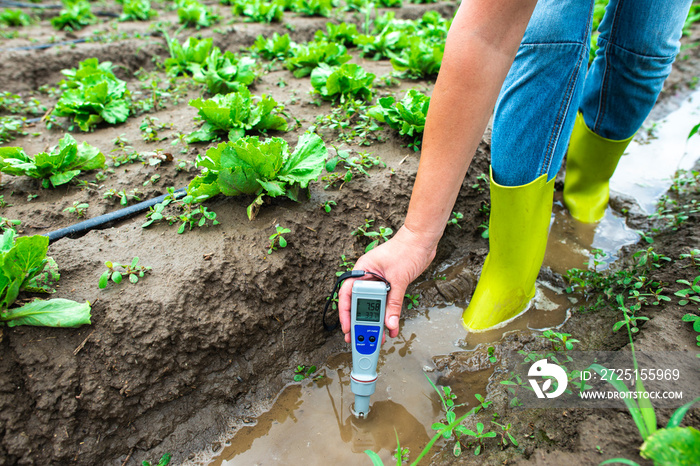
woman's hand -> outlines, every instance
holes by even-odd
[[[409,284],[413,281],[425,270],[435,257],[437,241],[427,241],[404,226],[388,241],[380,245],[361,257],[356,263],[354,269],[375,273],[385,278],[392,285],[388,295],[385,317],[385,327],[390,337],[394,338],[398,335],[399,321],[404,295]],[[351,311],[351,293],[353,280],[346,280],[339,293],[339,318],[346,342],[350,343]]]

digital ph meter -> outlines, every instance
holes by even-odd
[[[384,282],[365,280],[358,280],[353,283],[352,291],[351,314],[352,371],[351,376],[351,390],[355,396],[355,402],[352,410],[354,415],[361,419],[365,419],[370,409],[370,397],[375,391],[378,376],[377,369],[378,358],[383,336],[387,294],[390,286]]]

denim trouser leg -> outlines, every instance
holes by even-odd
[[[502,87],[495,109],[492,137],[492,166],[494,181],[503,186],[522,186],[547,173],[553,178],[560,167],[573,126],[583,88],[588,63],[593,0],[538,0],[513,64]]]
[[[653,106],[678,52],[682,27],[692,0],[611,0],[600,26],[599,50],[590,70],[586,76],[593,0],[539,0],[513,64],[506,78],[496,105],[492,138],[492,165],[495,182],[507,186],[522,186],[547,173],[550,180],[559,171],[579,106],[589,127],[605,138],[618,140],[628,138],[639,128]]]
[[[607,139],[622,140],[631,137],[639,128],[650,112],[672,68],[672,64],[680,48],[680,37],[692,0],[611,0],[606,9],[605,15],[599,27],[598,50],[586,78],[582,100],[580,107],[586,124],[593,132]]]

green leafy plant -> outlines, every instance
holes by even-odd
[[[353,270],[355,263],[351,261],[349,261],[347,257],[345,255],[341,255],[341,262],[340,264],[341,270],[336,272],[336,276],[341,276],[344,272]]]
[[[84,218],[89,207],[89,203],[81,203],[78,201],[74,201],[72,206],[66,208],[62,211],[74,214],[79,218]]]
[[[425,78],[436,75],[440,68],[444,52],[444,44],[435,44],[420,37],[411,37],[407,47],[399,54],[391,58],[391,62],[394,68],[410,78]]]
[[[338,4],[338,0],[293,0],[291,3],[291,10],[306,16],[316,16],[329,17],[334,9]]]
[[[272,254],[273,251],[277,250],[277,245],[281,248],[285,248],[287,246],[287,242],[283,235],[291,232],[291,230],[287,228],[281,227],[278,223],[275,227],[277,231],[269,237],[270,243],[270,247],[267,252],[267,254]]]
[[[300,137],[294,152],[290,155],[286,141],[279,138],[271,138],[261,141],[257,137],[249,136],[241,138],[233,142],[221,143],[217,147],[209,149],[204,157],[198,157],[196,165],[202,169],[202,174],[198,176],[189,184],[188,193],[196,197],[203,196],[207,198],[222,193],[227,196],[254,195],[255,199],[247,208],[248,218],[252,220],[263,202],[263,196],[267,195],[271,197],[286,196],[293,200],[298,200],[299,190],[307,187],[309,182],[317,179],[321,172],[327,155],[327,150],[320,137],[314,134],[306,133]]]
[[[369,177],[370,175],[367,170],[376,166],[386,166],[379,156],[372,157],[370,153],[362,152],[355,156],[351,157],[351,152],[346,150],[340,150],[336,149],[336,156],[326,162],[325,167],[329,174],[322,177],[322,180],[327,182],[326,189],[341,181],[343,184],[350,181],[359,174]],[[346,170],[344,174],[336,171],[339,166]]]
[[[85,143],[79,145],[71,135],[67,134],[59,141],[59,144],[48,152],[42,152],[33,156],[28,156],[21,147],[0,147],[0,172],[18,176],[23,175],[42,180],[42,185],[45,189],[51,186],[55,187],[69,182],[82,172],[103,168],[105,164],[105,156],[96,148]]]
[[[57,279],[57,273],[53,268],[56,263],[45,256],[48,250],[48,237],[39,235],[18,237],[13,229],[6,229],[0,239],[0,324],[11,327],[23,325],[73,328],[90,323],[90,303],[79,303],[65,299],[36,300],[16,308],[10,308],[22,290],[47,291],[47,287],[37,281],[43,277]]]
[[[357,26],[355,24],[343,22],[339,24],[329,23],[326,24],[326,31],[325,33],[321,30],[316,31],[315,36],[315,40],[320,41],[324,40],[328,42],[340,43],[348,47],[354,46],[354,38],[358,36]]]
[[[510,444],[517,447],[518,443],[509,431],[512,429],[511,423],[503,424],[498,423],[492,420],[491,423],[499,427],[501,430],[495,433],[500,437],[499,442],[502,450]]]
[[[231,141],[235,141],[244,136],[248,130],[262,132],[269,130],[287,131],[287,122],[281,114],[284,108],[273,99],[265,95],[261,97],[253,96],[247,88],[241,88],[238,92],[234,92],[224,95],[217,95],[208,100],[198,99],[190,101],[190,105],[198,109],[198,115],[204,122],[203,126],[187,137],[187,142],[203,142],[216,140],[225,136]]]
[[[9,229],[11,229],[15,231],[17,231],[17,229],[21,223],[21,221],[16,219],[9,219],[4,217],[0,217],[0,232],[3,232]]]
[[[67,30],[72,31],[81,29],[86,26],[97,22],[96,16],[91,12],[90,3],[86,0],[62,0],[63,7],[58,16],[51,18],[51,23],[54,28],[58,30]]]
[[[232,11],[234,15],[245,16],[247,21],[263,23],[280,22],[283,17],[285,7],[282,1],[251,0],[237,0],[233,2]]]
[[[546,339],[550,341],[552,345],[552,348],[554,351],[571,350],[573,349],[573,344],[580,342],[577,339],[571,338],[571,334],[558,332],[554,332],[553,330],[545,330],[542,335],[538,335],[538,337]]]
[[[635,378],[634,390],[637,396],[633,396],[623,380],[613,371],[608,370],[600,364],[591,364],[588,369],[595,372],[612,385],[615,390],[624,395],[623,400],[644,442],[640,450],[641,456],[647,459],[653,460],[655,464],[696,464],[700,459],[700,432],[692,427],[679,428],[686,414],[695,403],[700,402],[700,396],[680,407],[671,416],[665,429],[657,426],[657,416],[641,378],[637,376],[639,372],[630,325],[627,323],[628,336],[632,356]],[[628,460],[616,458],[604,461],[601,465],[621,462],[633,463]]]
[[[134,257],[129,265],[124,265],[110,261],[104,262],[107,269],[100,277],[98,285],[100,289],[106,288],[110,279],[116,284],[120,284],[123,279],[126,276],[130,282],[134,284],[138,282],[140,278],[143,278],[145,274],[151,270],[151,267],[138,265],[139,259],[138,257]]]
[[[693,330],[700,334],[700,316],[694,314],[688,313],[683,316],[682,319],[683,322],[688,322],[693,324]],[[700,335],[696,336],[697,346],[700,346]]]
[[[128,192],[128,194],[126,190],[118,190],[111,188],[113,189],[109,189],[103,193],[103,198],[106,199],[118,198],[121,205],[126,207],[130,201],[141,201],[141,194],[137,189],[133,189]]]
[[[168,466],[170,463],[172,455],[169,453],[165,453],[160,459],[156,466]],[[152,464],[151,463],[147,461],[143,461],[141,466],[152,466]]]
[[[336,201],[332,200],[327,200],[329,201],[324,202],[321,206],[324,210],[326,213],[330,213],[332,209],[333,206],[337,205]]]
[[[373,240],[365,247],[365,253],[375,248],[379,244],[381,240],[388,241],[389,237],[393,234],[393,230],[388,227],[379,227],[379,231],[369,231],[375,221],[366,219],[365,224],[359,227],[355,230],[351,232],[351,235],[361,237],[367,237]]]
[[[318,368],[314,365],[309,366],[303,365],[298,365],[295,369],[295,374],[293,378],[294,382],[299,382],[308,378],[310,378],[314,381],[318,381],[324,377],[323,375],[319,374],[314,375]]]
[[[156,10],[152,9],[150,0],[123,0],[123,11],[119,18],[119,21],[147,21],[158,14]]]
[[[454,212],[453,210],[451,218],[448,220],[447,225],[453,225],[456,227],[461,229],[461,227],[458,222],[463,219],[463,214],[460,212]]]
[[[322,63],[329,65],[340,65],[350,60],[351,56],[347,52],[346,47],[340,44],[323,41],[315,41],[307,44],[298,45],[292,49],[292,56],[287,59],[285,63],[286,67],[291,71],[295,77],[300,78],[310,75],[313,70]]]
[[[213,226],[221,223],[216,220],[217,214],[206,207],[199,203],[197,199],[191,195],[187,195],[179,199],[175,195],[174,188],[170,187],[166,189],[168,193],[163,201],[150,208],[148,213],[146,214],[147,220],[142,226],[144,228],[161,221],[166,222],[170,225],[180,222],[177,233],[181,234],[185,232],[187,227],[191,230],[195,227],[204,227],[209,220]],[[174,209],[175,213],[169,213],[173,211]]]
[[[201,3],[197,0],[177,0],[176,3],[178,7],[177,12],[180,24],[182,24],[187,27],[195,27],[199,29],[203,27],[209,27],[218,22],[220,18],[217,14],[213,12],[211,8]]]
[[[350,63],[346,63],[339,66],[330,66],[324,63],[322,63],[311,72],[311,83],[316,92],[326,99],[332,99],[339,98],[342,103],[348,98],[357,99],[370,100],[372,96],[372,85],[376,75],[366,72],[360,65]]]
[[[376,133],[381,129],[375,120],[370,117],[367,113],[369,106],[364,100],[346,99],[342,104],[332,107],[330,115],[320,115],[316,117],[318,128],[328,128],[338,131],[337,139],[351,144],[360,145],[370,145],[375,141],[380,141],[382,136]]]
[[[193,74],[204,64],[214,48],[213,43],[213,39],[207,38],[201,40],[191,36],[186,41],[181,44],[176,38],[170,38],[165,31],[163,31],[168,47],[170,58],[165,59],[164,64],[167,74],[173,77],[184,74]]]
[[[426,117],[430,101],[430,97],[414,89],[408,91],[401,101],[396,102],[393,96],[385,97],[379,99],[379,104],[368,111],[368,114],[379,121],[385,123],[395,130],[398,130],[400,135],[411,139],[409,146],[418,151],[421,144],[422,134],[424,130]]]
[[[104,121],[110,124],[117,124],[126,121],[130,113],[129,94],[125,82],[115,77],[111,70],[111,62],[105,62],[99,64],[97,58],[91,58],[79,63],[79,69],[64,70],[61,72],[69,78],[63,84],[67,88],[56,103],[52,116],[65,117],[72,117],[74,121],[82,131],[89,131],[98,124]]]
[[[251,84],[256,78],[256,61],[249,57],[239,57],[228,51],[222,52],[218,47],[214,47],[202,65],[196,67],[192,66],[193,77],[195,81],[206,85],[210,93],[215,94],[224,94],[236,90],[240,90],[247,85]]]
[[[683,306],[692,302],[696,304],[700,304],[700,274],[694,278],[692,284],[687,280],[682,279],[675,282],[688,286],[688,288],[682,289],[674,293],[676,297],[677,296],[683,298],[683,299],[679,301],[679,305]]]
[[[14,9],[4,8],[0,14],[0,24],[12,27],[17,27],[26,26],[30,25],[32,21],[31,17],[19,9]]]
[[[495,364],[498,360],[498,359],[495,355],[495,347],[490,345],[487,349],[487,354],[489,361],[493,364]]]
[[[142,139],[147,142],[158,142],[168,138],[166,137],[159,136],[159,131],[172,128],[172,123],[168,124],[158,122],[158,118],[149,116],[146,116],[142,121],[139,128],[142,133]]]
[[[296,45],[295,43],[291,41],[289,34],[280,35],[276,32],[269,38],[259,35],[253,45],[250,49],[252,53],[256,54],[267,60],[272,60],[276,59],[283,60],[292,55],[293,49]]]
[[[411,310],[409,309],[417,308],[419,304],[419,299],[420,295],[419,294],[413,295],[407,293],[406,295],[405,293],[405,298],[407,298],[409,302],[408,301],[407,309]]]

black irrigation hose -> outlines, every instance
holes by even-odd
[[[59,9],[64,7],[60,4],[56,5],[52,5],[32,4],[18,2],[7,0],[1,0],[0,3],[1,6],[8,6],[20,8],[48,9]]]
[[[0,49],[0,52],[18,51],[25,50],[45,49],[57,46],[70,45],[80,43],[87,42],[88,38],[81,38],[77,39],[46,44],[42,44],[26,46],[16,47],[12,48]]]
[[[50,232],[44,236],[48,236],[50,244],[64,237],[77,238],[82,236],[95,229],[102,229],[107,227],[114,222],[122,220],[144,211],[158,203],[162,202],[168,194],[165,194],[113,212],[112,212],[80,222],[74,225]],[[173,192],[176,199],[183,198],[186,194],[186,188],[181,188]]]

